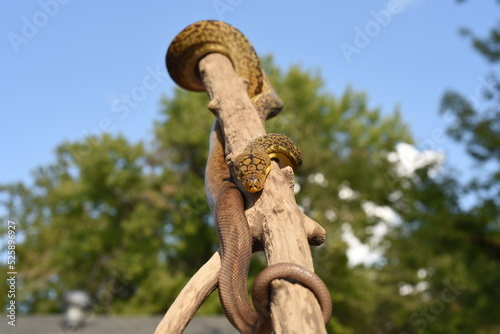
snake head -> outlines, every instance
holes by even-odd
[[[262,190],[264,186],[267,176],[271,168],[271,159],[267,153],[260,151],[254,151],[252,152],[242,153],[236,157],[234,167],[235,173],[237,177],[241,182],[245,190],[251,193],[254,193]]]

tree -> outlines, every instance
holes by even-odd
[[[387,286],[385,295],[378,298],[378,311],[383,328],[391,328],[384,333],[496,333],[500,330],[500,311],[497,306],[500,295],[500,204],[500,84],[496,75],[492,73],[482,78],[482,91],[471,100],[454,91],[446,92],[442,98],[440,112],[451,116],[454,120],[447,130],[448,136],[465,146],[466,150],[475,163],[470,180],[462,184],[454,175],[454,171],[449,169],[434,178],[429,175],[430,166],[421,169],[411,178],[400,199],[394,206],[401,219],[402,223],[390,233],[391,246],[386,253],[387,264],[379,273],[380,285]],[[467,30],[461,30],[470,38],[475,49],[494,64],[500,61],[500,27],[495,27],[487,38],[478,38]],[[466,196],[474,199],[472,205],[464,205],[461,199]]]
[[[376,289],[370,277],[371,270],[360,266],[350,268],[346,254],[347,246],[342,237],[343,224],[350,224],[360,239],[365,242],[373,236],[372,228],[377,222],[368,216],[363,208],[363,203],[370,201],[385,205],[391,204],[390,195],[400,187],[398,175],[392,171],[387,156],[399,142],[412,142],[407,126],[403,123],[397,110],[389,116],[383,116],[381,110],[367,108],[367,96],[348,88],[341,97],[336,98],[328,93],[322,93],[323,83],[319,75],[304,72],[294,66],[285,75],[276,69],[268,69],[273,85],[284,101],[285,107],[281,115],[269,121],[268,131],[284,133],[292,138],[302,149],[304,164],[296,173],[296,181],[300,189],[296,195],[298,203],[306,213],[327,229],[327,242],[314,250],[316,271],[331,290],[334,307],[334,314],[329,329],[336,333],[369,333],[373,325],[375,302],[373,293]],[[352,189],[352,196],[346,197],[341,195],[341,189]]]
[[[20,241],[17,248],[19,279],[18,300],[24,310],[32,312],[52,312],[57,310],[59,296],[67,289],[81,288],[90,293],[96,301],[95,310],[102,312],[126,310],[132,305],[144,307],[139,300],[143,294],[141,284],[160,276],[168,287],[168,282],[178,278],[174,275],[167,275],[166,257],[170,255],[164,241],[165,227],[162,223],[164,214],[170,207],[164,191],[154,179],[143,174],[146,163],[143,144],[130,145],[123,137],[112,138],[106,135],[101,138],[89,138],[77,143],[65,143],[57,148],[56,163],[36,170],[32,187],[22,184],[7,185],[2,188],[10,195],[6,204],[10,218],[20,223],[18,233]],[[163,253],[163,260],[157,260]]]
[[[68,288],[83,288],[96,299],[99,312],[128,313],[161,313],[166,310],[183,284],[217,249],[213,220],[205,198],[203,177],[208,148],[209,129],[215,118],[207,111],[207,94],[186,92],[176,88],[172,97],[163,99],[161,117],[155,124],[155,136],[151,145],[131,144],[121,137],[88,138],[80,142],[62,144],[57,151],[55,163],[36,171],[33,185],[19,184],[3,186],[2,190],[9,195],[6,205],[9,218],[22,222],[24,238],[19,246],[19,276],[23,284],[21,301],[28,312],[50,312],[56,309],[56,297]],[[315,250],[315,268],[331,290],[335,307],[334,316],[329,328],[336,333],[369,333],[376,319],[374,313],[376,307],[374,269],[361,266],[353,267],[348,264],[346,253],[347,245],[342,238],[341,227],[349,223],[360,240],[369,240],[374,233],[372,229],[377,222],[364,211],[363,204],[369,201],[390,206],[392,193],[402,188],[401,178],[393,169],[387,157],[397,143],[413,141],[398,112],[383,114],[381,109],[369,109],[366,95],[349,88],[338,98],[325,91],[322,79],[318,74],[293,66],[285,74],[274,65],[271,58],[265,58],[264,63],[273,85],[286,104],[284,111],[267,125],[268,132],[279,132],[289,136],[297,143],[303,154],[304,163],[297,173],[297,201],[306,213],[327,229],[327,243]],[[264,265],[263,257],[257,255],[251,269],[249,285]],[[217,300],[213,299],[204,307],[203,312],[222,312]],[[338,195],[347,189],[352,192],[351,197]]]
[[[366,271],[363,267],[349,268],[345,252],[347,247],[341,238],[340,223],[351,222],[361,236],[369,237],[364,228],[373,224],[361,208],[361,203],[367,199],[389,204],[388,196],[398,186],[397,175],[388,171],[391,164],[385,157],[399,141],[411,142],[411,138],[397,111],[392,115],[383,117],[378,109],[368,110],[366,96],[349,89],[338,99],[323,91],[323,83],[319,75],[294,67],[284,74],[272,64],[272,59],[268,58],[263,62],[274,86],[285,103],[284,111],[277,117],[267,122],[267,132],[279,132],[290,136],[302,150],[304,163],[297,173],[297,200],[305,212],[328,229],[328,243],[316,250],[316,270],[332,290],[336,311],[330,327],[338,333],[353,333],[366,331],[371,325],[371,308],[375,305],[368,292],[374,289],[372,283],[365,278]],[[203,171],[207,154],[207,137],[211,125],[215,119],[206,108],[208,101],[205,94],[186,92],[177,89],[173,100],[164,100],[164,121],[156,123],[156,133],[160,143],[157,148],[158,165],[166,160],[174,162],[176,175],[165,174],[164,178],[180,178],[186,184],[195,184],[184,191],[195,192],[187,198],[203,198],[198,202],[190,202],[190,207],[203,206],[198,219],[188,224],[202,224],[193,229],[194,235],[199,235],[199,230],[204,230],[204,220],[208,215],[203,196]],[[338,197],[339,188],[348,185],[358,191],[356,199],[346,201]],[[258,256],[251,269],[250,284],[264,265]],[[367,317],[359,321],[361,311]]]

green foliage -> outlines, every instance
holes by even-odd
[[[329,328],[336,333],[369,333],[373,326],[375,303],[373,292],[376,288],[368,270],[361,267],[355,268],[348,267],[346,252],[347,247],[341,237],[341,225],[350,222],[359,238],[365,239],[371,236],[369,230],[376,222],[369,218],[361,207],[362,202],[368,200],[384,205],[390,203],[389,196],[398,186],[399,177],[393,172],[387,156],[398,142],[413,142],[397,110],[393,114],[385,115],[378,109],[368,109],[366,95],[348,88],[344,94],[337,98],[324,91],[322,79],[317,75],[293,66],[285,75],[273,67],[267,69],[273,86],[286,104],[282,113],[266,123],[268,132],[279,132],[290,136],[298,145],[302,152],[304,163],[296,174],[296,181],[301,190],[296,194],[297,202],[309,216],[327,229],[327,242],[314,250],[316,271],[331,290],[335,312]],[[357,191],[357,198],[345,201],[338,196],[339,190],[344,184]],[[271,60],[267,59],[264,63],[268,68]]]
[[[16,219],[22,226],[23,243],[19,247],[19,268],[23,294],[20,300],[29,312],[53,312],[57,310],[57,299],[66,289],[81,288],[89,292],[96,301],[95,311],[117,313],[163,313],[188,279],[217,250],[217,245],[212,216],[206,202],[204,190],[204,172],[208,149],[209,130],[215,118],[207,109],[208,100],[205,94],[191,93],[176,89],[173,98],[164,98],[161,118],[155,123],[155,137],[150,146],[129,143],[121,137],[88,138],[80,142],[62,144],[57,150],[55,163],[34,172],[34,185],[16,184],[3,186],[2,190],[9,195],[6,205],[11,219]],[[411,138],[397,111],[393,114],[382,114],[380,109],[368,109],[366,96],[349,88],[343,95],[337,98],[324,91],[320,76],[295,67],[283,74],[268,57],[264,62],[274,86],[285,102],[285,108],[281,115],[268,122],[268,130],[287,134],[296,141],[303,152],[304,164],[297,175],[297,182],[300,188],[296,199],[306,213],[325,227],[329,234],[328,243],[314,250],[317,271],[331,289],[336,311],[329,327],[337,333],[368,332],[374,320],[374,280],[368,278],[371,271],[362,267],[350,268],[345,254],[347,247],[341,238],[340,227],[344,222],[351,222],[361,239],[370,236],[364,229],[376,223],[361,210],[361,203],[367,199],[383,204],[390,203],[388,197],[398,183],[386,156],[399,141],[411,142]],[[357,191],[357,198],[347,201],[339,198],[337,191],[346,184]],[[199,312],[221,312],[216,295]],[[250,283],[262,268],[262,260],[253,263],[250,275]]]
[[[2,188],[11,195],[7,204],[10,213],[9,217],[19,222],[19,234],[25,240],[17,247],[21,301],[24,308],[32,312],[48,312],[57,310],[56,297],[67,289],[82,288],[96,298],[98,311],[107,312],[132,299],[139,284],[153,274],[159,264],[157,258],[164,247],[162,217],[169,204],[164,196],[155,189],[154,182],[143,175],[145,150],[141,144],[131,145],[122,137],[112,138],[106,135],[99,139],[89,138],[79,143],[65,143],[57,149],[55,164],[35,170],[34,185],[29,189],[23,184],[10,185]]]
[[[337,97],[326,91],[320,74],[294,66],[283,73],[269,57],[262,61],[274,87],[285,103],[284,111],[266,124],[268,132],[278,132],[290,136],[302,151],[304,162],[296,174],[297,202],[305,212],[328,231],[325,245],[313,248],[315,270],[331,290],[335,313],[327,328],[330,332],[343,334],[366,333],[498,333],[500,329],[500,285],[500,83],[495,73],[482,77],[483,92],[472,101],[451,90],[443,96],[440,111],[455,120],[447,130],[449,136],[464,146],[476,164],[469,182],[460,183],[450,168],[431,178],[430,165],[419,169],[412,175],[402,177],[388,157],[398,143],[412,143],[410,132],[397,109],[390,113],[369,106],[367,95],[349,88]],[[216,118],[207,109],[208,99],[205,94],[176,89],[170,98],[163,98],[160,119],[154,124],[155,136],[150,144],[130,143],[121,136],[88,137],[80,141],[63,143],[57,148],[54,163],[34,170],[33,182],[1,185],[7,218],[17,222],[18,289],[16,298],[23,311],[34,313],[57,312],[60,297],[65,290],[78,288],[89,292],[95,301],[94,310],[99,313],[142,314],[164,313],[188,280],[218,247],[211,214],[205,199],[204,176],[210,128]],[[383,253],[383,257],[371,267],[349,265],[344,231],[349,226],[362,242]],[[464,29],[474,48],[494,65],[500,61],[500,27],[494,27],[488,36],[481,38]],[[381,241],[373,242],[379,220],[364,209],[367,203],[392,209],[398,221],[390,227]],[[217,294],[213,294],[198,313],[222,313]],[[256,255],[250,271],[249,286],[265,265],[262,256]],[[6,285],[0,285],[0,291],[6,303]],[[352,192],[351,197],[339,195],[345,188]],[[464,196],[475,199],[464,207]],[[3,263],[0,270],[8,271]],[[0,231],[6,233],[5,223]]]
[[[297,173],[297,202],[305,212],[327,229],[327,242],[313,250],[316,271],[331,290],[335,313],[327,328],[334,333],[493,333],[498,330],[495,301],[500,299],[498,262],[500,257],[500,225],[498,207],[498,169],[492,169],[463,187],[450,173],[430,178],[429,167],[419,169],[414,176],[400,176],[388,157],[398,143],[413,141],[397,109],[392,114],[369,108],[366,95],[349,88],[338,98],[325,91],[321,76],[294,66],[284,73],[267,57],[263,62],[273,85],[286,104],[283,112],[267,123],[267,131],[287,134],[297,143],[303,153],[304,163]],[[0,190],[9,196],[4,203],[9,219],[18,222],[18,299],[24,311],[37,313],[56,312],[60,295],[68,289],[81,288],[93,295],[96,313],[164,313],[189,278],[218,248],[211,214],[205,199],[204,172],[208,149],[208,136],[215,117],[207,110],[207,95],[176,90],[171,98],[163,98],[161,116],[155,124],[155,137],[150,145],[132,144],[122,137],[103,136],[60,145],[53,164],[35,170],[32,184],[4,184]],[[448,131],[452,137],[465,143],[470,153],[481,163],[498,163],[497,91],[491,91],[488,112],[481,113],[457,93],[449,93],[443,98],[442,111],[453,114],[457,121]],[[341,233],[348,224],[362,242],[371,242],[378,219],[368,214],[362,207],[367,203],[393,208],[400,220],[379,244],[372,244],[372,249],[384,251],[384,258],[372,267],[350,266],[346,254],[347,246]],[[214,293],[201,309],[200,313],[222,312]],[[262,256],[257,256],[250,271],[249,286],[264,265]],[[461,196],[473,193],[478,200],[468,211],[460,205]],[[343,188],[352,189],[352,197],[339,196]]]
[[[392,330],[388,333],[493,333],[500,332],[500,311],[497,304],[500,299],[500,209],[500,85],[494,73],[481,78],[482,92],[471,101],[454,91],[447,92],[442,99],[440,112],[452,117],[453,121],[447,130],[448,136],[464,146],[475,163],[475,168],[469,172],[470,179],[463,184],[455,177],[456,171],[450,170],[435,177],[429,177],[429,168],[420,169],[411,180],[410,186],[403,188],[400,199],[393,207],[401,218],[402,223],[391,231],[388,238],[392,246],[386,251],[387,265],[380,270],[379,283],[393,292],[377,297],[378,303],[379,320]],[[498,28],[493,28],[488,38],[471,37],[476,50],[493,63],[500,61],[498,54],[500,47]],[[465,195],[473,199],[473,203],[465,205],[460,201]],[[472,34],[467,30],[469,38]]]
[[[333,333],[484,333],[499,333],[500,267],[500,83],[495,73],[484,77],[482,94],[471,101],[454,91],[446,92],[441,103],[441,113],[451,115],[454,120],[446,133],[463,146],[477,164],[471,179],[465,183],[459,182],[450,168],[431,178],[430,166],[418,169],[413,175],[401,176],[387,157],[399,142],[412,143],[412,138],[397,109],[391,113],[368,107],[367,95],[349,88],[337,97],[326,91],[320,75],[295,66],[283,73],[269,57],[262,61],[274,87],[285,103],[284,112],[266,123],[268,132],[278,132],[290,136],[302,150],[304,162],[296,174],[297,202],[305,212],[328,231],[325,245],[312,248],[316,271],[330,289],[335,311],[327,329]],[[65,290],[78,288],[89,292],[95,301],[94,310],[99,313],[142,314],[164,313],[188,280],[218,247],[211,214],[205,199],[204,178],[209,132],[215,118],[207,109],[207,95],[176,89],[171,97],[163,99],[160,119],[154,124],[155,136],[151,144],[131,143],[121,136],[88,137],[80,141],[63,143],[57,148],[54,163],[34,170],[32,182],[1,185],[7,218],[17,222],[18,289],[16,298],[23,311],[34,313],[57,312],[60,297]],[[368,203],[392,209],[398,218],[380,242],[371,244],[371,249],[383,252],[383,258],[371,267],[349,265],[343,231],[349,226],[362,242],[371,243],[379,220],[362,208]],[[494,27],[486,38],[479,38],[464,30],[477,51],[495,65],[500,61],[500,28]],[[198,313],[222,313],[217,294],[213,294]],[[249,286],[265,265],[262,256],[256,255],[250,271]],[[339,196],[342,189],[351,189],[351,197]],[[464,195],[474,199],[472,204],[463,206]],[[6,303],[6,285],[0,285],[0,291]],[[0,270],[7,272],[6,266],[2,264]],[[0,231],[6,233],[5,223]]]
[[[170,260],[189,275],[193,274],[213,253],[217,249],[216,245],[217,241],[209,208],[206,202],[204,188],[204,172],[208,151],[208,137],[214,118],[208,111],[206,107],[208,100],[205,94],[193,94],[176,88],[175,96],[172,100],[164,99],[163,103],[165,107],[162,113],[165,119],[155,124],[156,141],[150,160],[159,173],[159,180],[168,180],[172,187],[169,191],[169,197],[173,209],[167,213],[167,219],[171,224],[173,241],[176,246],[176,256]]]

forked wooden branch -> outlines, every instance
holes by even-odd
[[[296,204],[293,191],[294,177],[291,168],[279,169],[275,162],[267,179],[265,188],[260,195],[245,193],[247,206],[246,215],[253,237],[261,241],[269,265],[284,262],[294,262],[313,271],[313,264],[305,228],[306,217]],[[201,60],[199,66],[203,82],[211,100],[209,107],[216,115],[223,130],[226,146],[226,154],[231,165],[235,156],[241,152],[251,140],[266,133],[257,113],[248,97],[245,82],[235,72],[229,59],[219,54],[210,54]],[[326,333],[320,308],[313,294],[307,289],[297,284],[292,284],[283,280],[276,280],[272,283],[273,289],[271,308],[273,327],[276,333]],[[324,238],[324,229],[316,224],[315,231]]]
[[[262,245],[269,265],[284,262],[292,262],[313,270],[313,264],[309,245],[319,245],[325,240],[325,230],[301,211],[296,204],[293,191],[294,181],[293,170],[289,167],[282,169],[274,162],[262,193],[257,195],[245,192],[246,202],[246,215],[254,240]],[[223,130],[227,159],[230,165],[237,154],[241,152],[251,140],[266,133],[263,125],[248,95],[245,80],[237,75],[230,60],[224,55],[214,53],[206,56],[199,63],[199,69],[207,92],[210,98],[209,108],[216,116]],[[318,303],[312,292],[298,284],[294,284],[284,280],[275,280],[272,284],[271,308],[273,327],[276,333],[326,333],[321,311]],[[216,254],[198,272],[185,287],[158,326],[155,334],[181,333],[203,301],[199,296],[206,298],[216,286],[219,269],[218,254]]]
[[[178,334],[182,333],[201,305],[216,288],[217,284],[220,267],[220,257],[217,251],[198,271],[190,280],[182,290],[161,321],[155,330],[155,334]]]

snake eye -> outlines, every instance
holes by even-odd
[[[241,178],[242,174],[242,172],[239,168],[235,166],[235,167],[234,169],[236,174],[238,178]]]

